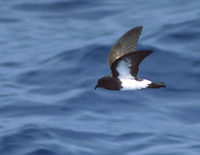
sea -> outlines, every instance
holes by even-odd
[[[61,0],[45,0],[41,1],[31,0],[1,0],[0,5],[0,155],[200,155],[200,0],[195,0]],[[127,31],[136,26],[143,26],[143,30],[136,50],[154,50],[152,54],[144,60],[140,66],[139,77],[155,81],[164,81],[167,87],[159,89],[148,89],[128,91],[112,91],[99,88],[95,90],[98,79],[111,73],[108,63],[109,51],[118,39]]]

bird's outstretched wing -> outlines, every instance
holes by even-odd
[[[136,27],[130,30],[123,35],[115,44],[110,51],[108,59],[108,61],[111,68],[112,65],[115,61],[116,60],[121,57],[129,53],[137,51],[136,50],[137,43],[143,28],[142,26],[137,26],[139,27]]]
[[[137,79],[137,75],[139,70],[139,65],[145,57],[146,57],[152,53],[152,51],[139,51],[137,52],[133,52],[123,56],[118,59],[112,64],[111,69],[113,76],[113,77],[121,79],[122,78],[124,79],[128,78],[132,78]]]

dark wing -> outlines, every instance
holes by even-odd
[[[137,79],[137,75],[139,70],[139,65],[145,57],[146,57],[152,53],[152,51],[141,51],[137,52],[133,52],[126,55],[118,59],[112,64],[111,69],[113,76],[113,77],[118,78],[126,78],[135,77],[133,78]]]
[[[143,27],[141,26],[138,27],[136,27],[130,30],[123,35],[115,44],[110,51],[108,59],[110,67],[112,66],[110,65],[112,65],[114,61],[123,56],[129,53],[137,51],[136,50],[137,43],[141,33]]]

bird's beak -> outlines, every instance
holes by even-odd
[[[95,91],[97,87],[98,89],[98,85],[95,86]]]

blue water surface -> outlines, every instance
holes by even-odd
[[[200,149],[200,36],[200,0],[166,0],[103,0],[99,1],[89,0],[48,0],[42,1],[28,0],[9,0],[0,2],[0,155],[200,155]],[[97,80],[104,75],[111,74],[107,61],[109,50],[119,37],[128,30],[138,25],[143,25],[143,31],[138,46],[138,50],[146,49],[155,51],[152,55],[145,59],[141,65],[139,76],[155,81],[164,81],[168,87],[161,89],[150,89],[135,91],[111,91],[102,89],[94,90]]]

